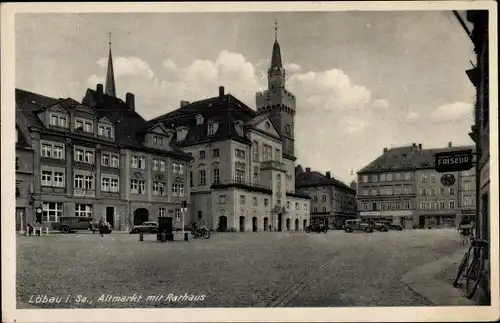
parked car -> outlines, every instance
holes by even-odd
[[[373,222],[372,225],[373,229],[378,231],[385,232],[386,232],[390,229],[382,222]]]
[[[137,233],[158,233],[158,223],[153,221],[146,221],[139,225],[134,225],[131,230],[130,233],[134,234]]]
[[[355,219],[353,220],[346,220],[344,227],[345,232],[352,233],[350,232],[357,231],[363,231],[369,233],[373,232],[373,228],[371,227],[369,223],[366,223],[359,219]]]
[[[64,216],[63,216],[59,218],[59,221],[53,224],[53,228],[60,231],[65,234],[72,232],[79,231],[88,230],[92,221],[91,217]]]
[[[392,223],[393,222],[387,221],[382,222],[387,226],[389,230],[393,230],[402,231],[402,229],[403,229],[401,225]]]

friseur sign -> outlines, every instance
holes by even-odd
[[[435,155],[435,170],[438,172],[443,172],[462,171],[471,169],[473,166],[473,159],[472,150],[471,149],[467,150],[452,151],[437,153]]]

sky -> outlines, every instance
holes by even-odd
[[[71,98],[81,101],[87,89],[105,82],[108,51],[108,32],[112,32],[112,47],[117,95],[124,100],[126,91],[135,94],[137,111],[147,120],[178,108],[181,100],[194,101],[217,95],[219,85],[255,110],[255,93],[267,88],[267,75],[274,38],[274,22],[278,21],[278,38],[287,75],[287,87],[297,98],[295,129],[297,164],[322,172],[331,171],[333,176],[345,182],[355,179],[355,173],[382,154],[383,149],[420,143],[426,148],[445,147],[450,141],[455,145],[473,145],[468,133],[473,121],[474,88],[464,72],[475,62],[472,43],[451,11],[346,11],[340,12],[156,13],[40,14],[16,14],[16,87],[51,97]]]

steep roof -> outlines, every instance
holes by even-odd
[[[435,167],[435,159],[434,155],[439,152],[451,151],[465,149],[474,149],[474,146],[459,146],[442,148],[422,149],[412,146],[406,146],[404,147],[397,147],[389,149],[384,153],[369,164],[356,173],[360,174],[387,171],[401,171],[406,170],[427,169]]]
[[[99,99],[97,91],[89,88],[83,101],[86,103],[94,102],[92,107],[99,118],[105,117],[111,122],[115,124],[116,137],[119,144],[131,148],[141,149],[160,153],[165,151],[158,150],[147,147],[143,145],[144,132],[149,129],[149,125],[147,121],[134,110],[132,110],[127,107],[125,102],[118,98],[104,94],[100,101]],[[178,157],[189,158],[189,155],[174,145],[171,145],[172,149],[172,153],[179,155]]]
[[[151,125],[160,122],[168,129],[174,130],[181,126],[188,128],[188,132],[185,138],[179,141],[176,132],[174,136],[175,142],[180,146],[187,146],[202,143],[230,139],[244,142],[250,144],[250,140],[244,135],[240,135],[237,131],[236,126],[236,121],[241,121],[243,124],[257,116],[258,113],[230,94],[219,95],[219,96],[193,102],[166,114],[159,116],[147,122]],[[218,123],[216,134],[208,135],[208,123],[212,121]],[[205,121],[201,124],[197,124],[196,116],[201,114]]]
[[[351,189],[348,185],[337,179],[332,176],[329,178],[325,175],[319,172],[315,171],[303,171],[301,166],[299,165],[295,167],[296,175],[296,187],[299,188],[311,187],[324,186],[334,186],[341,189],[352,192],[355,192],[355,190]]]

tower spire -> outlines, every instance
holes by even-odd
[[[105,94],[109,96],[116,97],[116,90],[114,76],[113,63],[112,59],[111,44],[111,32],[109,32],[109,50],[108,63],[106,80],[105,89]]]
[[[277,38],[278,24],[277,18],[275,21],[275,41],[273,45],[272,57],[271,62],[271,69],[276,68],[282,68],[282,64],[280,48]]]
[[[278,26],[278,21],[276,17],[275,22],[275,42],[277,42],[277,38]]]

